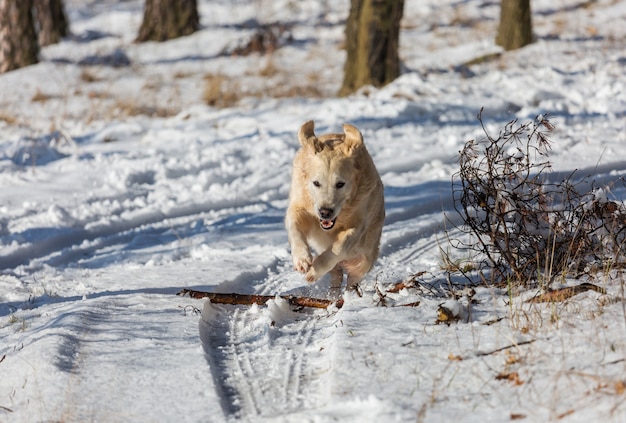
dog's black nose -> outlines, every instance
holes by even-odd
[[[320,208],[319,211],[319,215],[321,219],[329,219],[333,216],[334,210],[330,208]]]

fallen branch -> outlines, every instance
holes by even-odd
[[[602,294],[606,294],[606,290],[591,283],[583,283],[576,286],[563,288],[549,291],[543,294],[539,295],[527,300],[527,303],[558,302],[563,301],[588,290],[592,290]]]
[[[208,298],[211,302],[215,303],[235,305],[251,305],[256,304],[261,305],[267,303],[268,301],[276,298],[276,296],[268,295],[243,294],[231,293],[214,293],[187,289],[183,289],[176,295],[183,296],[188,296],[197,299]],[[338,308],[343,307],[343,298],[336,301],[306,297],[300,297],[289,295],[278,296],[287,301],[290,305],[299,307],[326,308],[334,304]]]
[[[480,352],[475,355],[481,357],[484,356],[491,355],[502,351],[520,346],[529,344],[535,342],[534,338],[533,340],[529,340],[520,342],[502,347],[491,351],[485,352]]]

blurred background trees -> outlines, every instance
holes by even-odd
[[[145,0],[143,20],[136,41],[140,42],[151,41],[163,41],[191,34],[200,28],[199,17],[196,0]]]
[[[33,64],[38,62],[39,47],[59,42],[64,37],[69,33],[68,24],[63,5],[62,0],[0,0],[0,73],[6,72]]]
[[[34,0],[34,10],[36,19],[35,21],[38,31],[38,42],[40,47],[60,42],[62,38],[69,35],[69,27],[62,0]]]
[[[351,0],[350,12],[345,27],[347,57],[344,68],[344,77],[339,95],[349,95],[365,85],[380,87],[392,81],[400,75],[399,42],[400,24],[403,14],[404,0]],[[69,33],[69,23],[64,10],[63,0],[0,0],[0,73],[37,63],[39,47],[58,42]],[[163,41],[191,34],[200,28],[197,0],[145,0],[143,17],[136,41]],[[518,49],[532,42],[532,29],[530,0],[500,0],[500,22],[495,39],[496,43],[506,50]]]
[[[532,28],[530,0],[501,0],[500,13],[500,21],[495,40],[497,44],[501,46],[506,50],[512,50],[517,49],[532,43]]]
[[[32,4],[32,0],[0,0],[0,73],[7,72],[22,67],[37,63],[38,59],[38,47],[35,29],[31,12]]]
[[[403,15],[404,0],[351,0],[351,7],[345,30],[347,56],[344,68],[344,80],[339,95],[348,95],[364,85],[382,86],[392,81],[400,75],[400,62],[398,53],[399,43],[400,21]]]

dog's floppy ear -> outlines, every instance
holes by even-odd
[[[363,138],[361,132],[357,128],[352,125],[346,123],[343,124],[343,128],[345,136],[344,145],[346,149],[346,153],[351,154],[357,149],[364,145]]]
[[[319,142],[314,132],[314,121],[310,120],[303,124],[299,130],[298,134],[298,138],[300,143],[302,147],[311,149],[315,153],[319,153],[322,149],[323,145]]]

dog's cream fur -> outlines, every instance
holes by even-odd
[[[347,285],[349,289],[354,289],[370,269],[378,256],[380,238],[385,216],[383,185],[373,162],[364,144],[362,136],[358,129],[348,124],[343,125],[344,134],[328,134],[317,137],[314,132],[314,122],[309,120],[300,128],[298,136],[301,147],[294,158],[292,179],[286,223],[295,269],[305,275],[307,281],[312,282],[331,271],[331,287],[338,288],[342,284],[344,270],[347,275]],[[314,259],[311,253],[311,246],[318,254]]]

